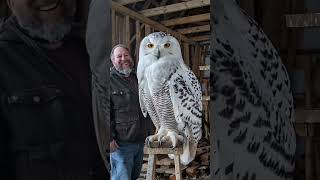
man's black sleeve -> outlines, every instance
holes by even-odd
[[[102,157],[107,167],[109,167],[108,162],[106,158],[106,152],[109,152],[110,136],[110,104],[109,85],[110,79],[109,66],[110,68],[108,55],[111,49],[111,35],[110,2],[107,0],[92,0],[90,4],[87,26],[86,37],[86,42],[87,50],[90,56],[90,66],[92,74],[92,101],[93,115],[96,134],[98,143]]]
[[[115,130],[116,128],[116,124],[114,115],[114,111],[112,111],[113,104],[111,100],[111,102],[110,104],[111,104],[110,119],[111,136],[111,138],[110,136],[111,140],[117,140],[117,135]]]
[[[9,151],[9,145],[8,126],[7,121],[4,116],[3,109],[4,106],[6,105],[5,96],[2,90],[0,88],[0,168],[0,179],[10,179],[9,175],[10,171]]]

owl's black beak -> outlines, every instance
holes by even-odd
[[[157,47],[157,55],[156,56],[158,60],[160,57],[160,51]]]

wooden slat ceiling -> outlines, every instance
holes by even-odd
[[[195,44],[195,41],[192,40],[179,33],[175,32],[161,24],[156,22],[156,21],[150,19],[134,11],[129,9],[126,7],[114,2],[112,2],[112,8],[116,10],[137,20],[139,20],[146,23],[147,24],[157,28],[158,29],[162,31],[167,32],[175,36],[179,37],[183,40],[191,44]]]
[[[210,33],[210,0],[112,0],[113,2],[112,7],[121,8],[121,9],[125,8],[134,12],[135,16],[148,22],[152,22],[151,26],[161,27],[162,31],[171,32],[170,34],[176,35],[183,38],[186,41],[190,43],[192,42],[203,43],[209,43]],[[132,16],[132,12],[125,14]]]
[[[205,5],[210,5],[210,1],[208,0],[190,0],[192,1],[183,2],[169,5],[153,8],[148,9],[140,11],[140,13],[147,17],[153,16],[160,15],[168,13],[181,11],[195,8],[200,7],[207,6]]]

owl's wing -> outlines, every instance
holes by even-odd
[[[201,132],[202,104],[202,94],[200,85],[195,75],[188,68],[184,67],[178,67],[176,72],[172,74],[171,78],[169,80],[169,90],[173,107],[175,118],[177,122],[179,131],[182,131],[189,141],[196,143],[200,140],[201,136]]]
[[[146,98],[145,97],[144,91],[142,87],[140,85],[139,87],[139,100],[140,106],[142,113],[144,116],[145,117],[147,117],[147,110],[144,102]]]
[[[214,129],[211,134],[215,137],[214,145],[216,153],[213,157],[214,174],[213,179],[229,179],[239,175],[239,179],[244,179],[250,177],[261,180],[273,179],[274,180],[290,179],[294,173],[294,163],[296,143],[294,128],[292,122],[293,118],[293,101],[290,89],[290,83],[288,75],[280,57],[273,46],[271,42],[258,24],[251,18],[247,16],[238,8],[236,3],[230,0],[215,0],[212,12],[213,12],[212,31],[214,34],[210,66],[212,90],[211,98],[213,102],[211,108]]]
[[[141,87],[143,86],[139,85],[139,97],[140,107],[145,118],[147,116],[147,112],[148,113],[152,121],[156,128],[157,129],[159,129],[160,125],[159,119],[153,103],[152,100],[152,98],[149,92],[146,88],[147,87]]]

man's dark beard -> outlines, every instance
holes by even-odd
[[[64,36],[70,32],[71,28],[71,22],[69,23],[63,22],[59,22],[52,25],[44,24],[31,24],[33,23],[28,24],[24,24],[20,23],[20,26],[27,31],[30,36],[34,38],[39,38],[47,41],[52,43],[53,42],[57,42],[61,41],[64,37]]]
[[[127,69],[120,68],[115,66],[115,68],[118,72],[122,74],[126,77],[130,77],[129,76],[131,73],[133,69],[134,68],[125,68]]]
[[[71,23],[70,23],[59,22],[52,25],[44,24],[24,24],[20,23],[20,26],[27,31],[30,36],[34,38],[39,38],[47,41],[51,43],[53,42],[57,42],[61,41],[64,37],[64,36],[70,32],[71,28]]]
[[[73,16],[75,12],[75,8],[76,6],[75,1],[71,0],[67,0],[63,2],[65,16],[61,18],[61,20],[53,24],[49,24],[45,22],[41,22],[37,21],[34,17],[32,17],[31,13],[24,10],[20,10],[22,11],[17,18],[20,26],[25,30],[26,30],[31,37],[45,40],[51,43],[54,42],[58,42],[62,40],[71,30],[73,20]]]

